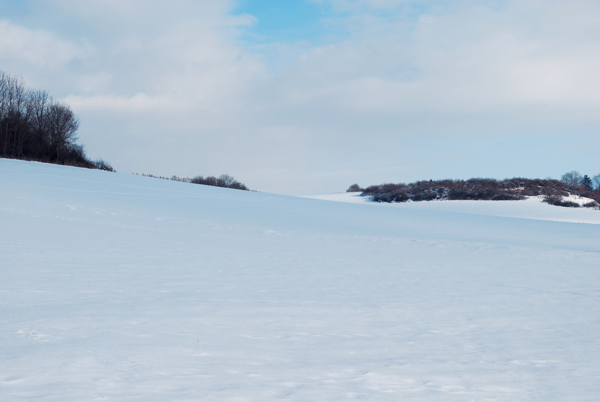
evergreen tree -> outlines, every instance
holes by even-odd
[[[582,186],[586,188],[587,189],[592,190],[593,188],[593,184],[591,179],[586,175],[584,175],[580,182]]]

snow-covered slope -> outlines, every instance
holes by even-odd
[[[543,202],[543,197],[529,197],[525,200],[521,201],[436,201],[393,203],[382,203],[372,202],[370,197],[361,197],[359,193],[333,193],[329,194],[303,196],[307,198],[350,203],[399,208],[414,210],[446,212],[530,219],[559,221],[566,222],[600,224],[600,211],[589,208],[571,208],[554,206]],[[582,205],[594,201],[588,198],[572,196],[564,198]]]
[[[495,217],[492,203],[487,215],[404,208],[378,207],[230,190],[128,175],[0,159],[0,401],[83,401],[332,401],[353,399],[383,401],[594,401],[600,393],[600,225]]]

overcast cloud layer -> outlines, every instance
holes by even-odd
[[[14,1],[0,0],[0,71],[22,75],[30,86],[45,89],[69,103],[82,119],[80,137],[91,157],[103,157],[119,171],[187,176],[229,173],[253,189],[284,193],[312,193],[342,191],[355,181],[362,185],[423,179],[486,177],[556,177],[572,168],[593,176],[600,173],[597,156],[600,145],[600,3],[596,1],[471,1],[463,2],[388,0],[313,0],[302,6],[315,8],[320,17],[312,21],[289,21],[296,31],[293,41],[276,31],[258,34],[261,20],[251,13],[251,0],[244,3],[231,1],[53,0]]]

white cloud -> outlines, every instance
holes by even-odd
[[[170,114],[182,107],[182,106],[172,99],[164,96],[149,96],[143,93],[138,93],[130,97],[109,95],[107,96],[93,96],[89,97],[79,96],[69,96],[60,100],[67,103],[77,112],[93,112],[125,114],[146,113],[157,113]]]
[[[0,21],[0,62],[5,63],[25,63],[32,64],[40,68],[57,68],[76,58],[84,56],[85,52],[68,41],[62,39],[53,33],[41,30],[30,30],[11,23],[10,21]]]

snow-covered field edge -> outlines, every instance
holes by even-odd
[[[516,218],[581,223],[600,224],[600,210],[592,208],[570,208],[554,206],[543,202],[543,196],[535,196],[529,197],[525,200],[515,201],[464,201],[442,200],[396,203],[379,203],[371,201],[371,197],[362,197],[360,193],[345,192],[338,193],[302,196],[307,198],[348,203],[363,204],[429,211],[438,211],[491,216],[511,217]],[[594,201],[588,198],[572,195],[563,199],[583,205]]]

